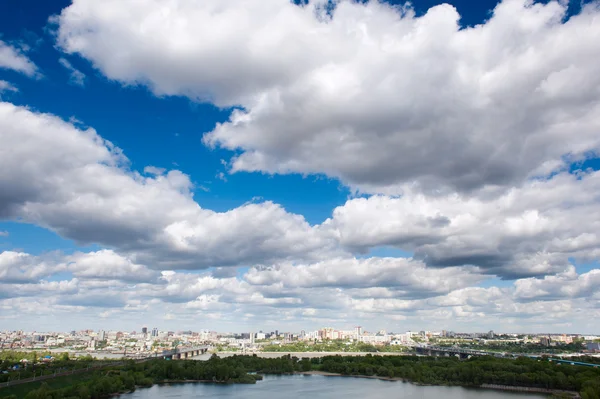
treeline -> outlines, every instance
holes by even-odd
[[[362,357],[340,356],[330,356],[313,360],[319,364],[319,370],[347,375],[356,375],[390,377],[395,377],[418,383],[436,385],[479,386],[483,384],[492,384],[576,391],[580,392],[583,399],[600,399],[600,369],[587,367],[555,364],[545,359],[531,359],[523,357],[514,360],[489,357],[475,357],[465,361],[454,357],[446,358],[428,358],[412,356],[368,356]]]
[[[127,361],[121,367],[114,366],[72,377],[68,382],[58,378],[50,380],[42,386],[30,385],[26,392],[18,395],[6,388],[0,389],[0,397],[6,399],[5,394],[14,393],[9,399],[98,399],[108,397],[112,394],[131,391],[140,386],[150,386],[156,383],[183,381],[196,381],[220,383],[254,383],[261,378],[259,374],[288,374],[305,371],[317,370],[347,375],[388,377],[399,378],[421,384],[475,386],[486,384],[504,385],[576,391],[580,392],[583,399],[600,399],[600,369],[567,365],[558,365],[543,359],[520,358],[515,360],[486,357],[478,357],[467,360],[460,360],[456,358],[442,358],[407,356],[369,356],[329,356],[311,359],[286,356],[270,359],[253,356],[234,356],[221,359],[214,355],[207,361],[182,360],[178,361],[155,359],[142,362]]]
[[[155,359],[137,363],[131,360],[118,367],[108,367],[88,373],[75,376],[71,376],[67,379],[61,377],[44,382],[40,385],[36,383],[0,389],[0,398],[5,399],[15,399],[19,398],[32,399],[92,399],[107,398],[114,394],[133,391],[138,387],[145,387],[158,383],[191,381],[221,383],[239,383],[252,384],[261,379],[262,375],[249,372],[256,372],[274,374],[294,373],[296,364],[300,367],[302,363],[289,357],[283,357],[279,359],[261,359],[257,357],[239,356],[222,359],[214,355],[207,361],[194,361],[190,360],[174,361],[159,359]],[[15,393],[10,391],[19,391]]]

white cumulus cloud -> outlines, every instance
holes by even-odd
[[[0,217],[7,219],[20,219],[43,226],[80,243],[96,243],[117,248],[134,256],[136,261],[158,269],[197,268],[263,263],[291,258],[310,259],[325,253],[339,251],[331,234],[309,225],[302,216],[288,213],[280,205],[270,202],[250,203],[226,212],[216,212],[202,208],[192,197],[192,184],[188,176],[176,170],[146,176],[127,168],[128,160],[119,149],[100,137],[93,129],[82,130],[52,115],[32,112],[26,108],[0,102]]]
[[[565,22],[566,2],[534,3],[530,0],[503,0],[484,24],[461,29],[456,9],[442,3],[418,18],[409,6],[395,7],[379,2],[339,1],[330,17],[316,0],[300,7],[287,0],[223,0],[189,1],[78,0],[62,11],[58,19],[58,44],[65,52],[78,54],[90,60],[107,77],[129,84],[144,84],[157,95],[180,95],[225,106],[240,106],[228,120],[203,137],[206,144],[242,152],[231,160],[231,171],[322,173],[338,178],[354,188],[373,193],[402,193],[407,183],[425,190],[473,190],[481,187],[517,185],[532,176],[543,175],[599,150],[600,86],[596,55],[600,53],[600,11],[596,1],[584,6],[582,11]]]

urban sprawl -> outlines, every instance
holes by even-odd
[[[415,348],[442,347],[463,348],[496,352],[531,353],[600,354],[600,336],[577,334],[551,334],[495,333],[491,331],[483,333],[458,333],[451,331],[411,331],[396,333],[384,331],[369,332],[360,327],[344,330],[325,328],[313,331],[302,331],[297,333],[274,331],[269,332],[221,333],[206,330],[196,331],[164,331],[154,328],[143,327],[138,331],[127,332],[123,331],[84,330],[65,333],[55,332],[40,332],[8,331],[0,332],[0,350],[41,350],[57,353],[66,352],[73,356],[112,357],[144,357],[161,354],[165,351],[180,350],[201,345],[208,347],[211,352],[257,353],[264,352],[396,352],[411,351]]]

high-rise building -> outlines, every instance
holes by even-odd
[[[361,326],[357,326],[356,328],[355,326],[355,335],[358,340],[358,337],[362,336],[363,330],[362,332],[362,328]]]
[[[148,330],[147,327],[143,326],[145,327],[142,327],[142,334],[145,334],[143,335],[147,334]]]
[[[158,337],[158,330],[156,327],[152,329],[152,337]]]
[[[101,341],[105,341],[106,339],[106,334],[104,330],[101,330],[98,334],[98,340]]]

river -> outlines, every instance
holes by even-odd
[[[346,377],[337,377],[314,375],[296,375],[292,376],[265,376],[264,380],[254,385],[235,384],[229,385],[194,383],[158,385],[145,389],[138,389],[134,393],[121,395],[119,399],[158,399],[219,398],[223,399],[232,398],[259,399],[284,397],[290,399],[299,398],[322,399],[378,399],[382,398],[397,399],[411,398],[422,399],[499,399],[503,398],[514,399],[525,399],[548,398],[543,395],[510,393],[498,391],[439,386],[419,386],[408,383],[370,379]]]

